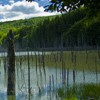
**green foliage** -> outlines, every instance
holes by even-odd
[[[68,91],[64,92],[65,90],[65,88],[62,88],[58,89],[58,93],[59,97],[63,98],[61,99],[64,100],[78,100],[83,99],[87,100],[89,98],[94,98],[95,100],[99,100],[100,98],[100,84],[82,84],[84,85],[80,84],[82,85],[77,85],[77,87],[75,87],[73,86],[66,89]],[[68,97],[63,96],[65,95]]]
[[[39,23],[48,18],[46,17],[38,17],[36,18],[32,18],[23,20],[19,20],[6,22],[0,22],[0,33],[3,32],[4,34],[8,34],[7,33],[9,30],[10,29],[12,28],[14,32],[15,31],[21,28],[26,26],[30,26],[37,27]],[[52,18],[51,16],[50,18]]]
[[[16,96],[15,95],[11,95],[6,97],[8,98],[6,99],[11,100],[16,100]]]
[[[57,91],[59,97],[65,100],[74,100],[74,99],[77,100],[76,98],[77,96],[77,86],[75,85],[73,86],[69,87],[71,86],[64,88],[66,87],[62,88],[64,87],[58,89],[58,93]],[[68,99],[66,99],[66,98],[67,98]]]
[[[72,11],[83,6],[86,8],[87,8],[89,14],[97,14],[98,11],[99,13],[100,7],[100,1],[98,0],[50,0],[50,4],[46,6],[46,10],[48,11],[48,10],[52,11],[56,11],[54,10],[62,12],[68,11]]]
[[[50,4],[46,6],[45,7],[48,12],[48,10],[52,11],[56,11],[54,10],[62,12],[67,11],[72,11],[76,9],[81,7],[82,6],[86,7],[91,13],[92,11],[92,14],[95,13],[99,12],[100,8],[100,1],[98,0],[50,0],[50,2],[49,0]],[[25,0],[28,1],[32,2],[32,0]]]
[[[90,97],[91,98],[95,98],[96,100],[100,99],[100,84],[86,84],[84,85],[83,86],[82,93],[82,97],[86,98]]]
[[[77,98],[73,97],[69,98],[65,98],[64,100],[79,100]]]
[[[100,40],[99,42],[100,38],[100,32],[99,34],[100,30],[100,21],[96,19],[98,18],[94,17],[92,18],[85,18],[79,21],[72,25],[72,26],[64,35],[64,39],[65,41],[68,40],[70,45],[72,44],[75,45],[80,46],[85,45],[89,45],[93,46],[94,45],[98,45],[96,44],[100,45]]]
[[[44,22],[42,21],[48,18],[52,19],[56,16],[51,16],[53,17],[41,17],[33,18],[22,20],[11,21],[5,22],[0,22],[0,44],[1,44],[3,40],[4,42],[4,39],[10,29],[12,29],[15,35],[15,37],[18,37],[16,38],[17,40],[19,35],[17,34],[21,34],[18,32],[22,30],[26,31],[27,27],[29,28],[30,27],[34,28],[34,29],[39,26],[37,25],[41,22]]]
[[[59,88],[58,91],[58,96],[60,97],[64,97],[64,92],[62,88]]]
[[[64,14],[60,16],[55,17],[55,19],[51,20],[47,19],[43,21],[45,22],[39,24],[39,27],[34,31],[33,29],[34,33],[35,34],[30,35],[33,37],[31,37],[34,41],[34,42],[38,47],[41,46],[39,47],[43,46],[48,47],[53,47],[57,46],[55,47],[61,46],[61,40],[62,42],[61,38],[63,38],[64,31],[65,32],[67,32],[72,25],[78,21],[79,21],[85,17],[86,16],[85,11],[85,9],[79,9],[73,12],[70,12],[66,14]]]

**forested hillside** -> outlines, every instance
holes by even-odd
[[[65,46],[63,47],[70,46],[89,46],[93,46],[100,45],[100,16],[99,12],[97,16],[87,16],[87,13],[85,9],[83,8],[70,12],[68,12],[68,13],[56,16],[48,17],[35,18],[23,20],[16,21],[10,22],[0,23],[0,38],[3,44],[4,44],[5,40],[5,37],[9,29],[12,29],[15,35],[15,42],[17,46],[17,48],[21,48],[29,46],[30,48],[47,47],[56,47]],[[2,35],[3,33],[4,35],[4,36]]]
[[[52,19],[53,18],[56,16],[51,16],[49,17],[39,17],[33,18],[22,20],[11,21],[5,22],[0,22],[0,44],[2,44],[2,42],[6,37],[6,36],[10,29],[12,29],[15,35],[15,37],[19,35],[20,33],[17,32],[21,29],[23,29],[29,27],[31,27],[36,28],[40,22],[44,22],[42,21],[48,18]]]

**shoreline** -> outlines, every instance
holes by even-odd
[[[55,48],[57,47],[44,48],[36,48],[32,49],[32,48],[18,49],[15,48],[15,52],[24,52],[31,51],[29,52],[34,51],[42,51],[40,52],[44,51],[48,51],[46,52],[51,51],[81,51],[94,50],[100,50],[100,46],[96,47],[89,46],[87,47],[63,47]],[[0,53],[7,52],[7,50],[5,49],[0,49]]]

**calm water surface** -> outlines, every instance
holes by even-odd
[[[61,73],[61,69],[59,68],[54,67],[56,66],[50,66],[52,67],[45,66],[45,72],[47,73],[44,73],[43,67],[39,67],[39,65],[38,63],[37,70],[37,74],[36,71],[36,62],[30,58],[30,76],[31,94],[31,100],[56,100],[56,89],[62,86],[61,84],[62,82],[61,76],[62,77]],[[16,53],[17,58],[16,59],[16,96],[17,100],[28,100],[28,67],[27,60],[24,59],[27,59],[27,56],[24,56],[22,60],[20,62],[20,56],[26,55],[28,53],[26,52],[22,52],[20,53]],[[6,57],[4,57],[8,54],[4,53],[1,53],[0,56],[0,100],[7,100],[7,77],[6,70],[4,69],[8,68],[6,66]],[[96,83],[96,76],[95,72],[85,72],[85,83]],[[76,71],[76,82],[78,83],[82,83],[84,82],[83,77],[83,72],[79,71]],[[69,72],[69,84],[72,85],[73,83],[73,72],[71,69]],[[98,75],[98,82],[100,82],[100,72]],[[34,53],[29,53],[33,55],[36,53],[32,52]],[[53,83],[53,79],[54,81],[54,86]],[[41,52],[40,55],[42,54]],[[49,54],[48,52],[47,54]],[[41,93],[40,91],[41,89]]]

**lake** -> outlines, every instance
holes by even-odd
[[[59,87],[62,87],[62,71],[61,67],[59,67],[56,63],[56,61],[50,60],[51,59],[49,55],[51,55],[51,53],[49,52],[45,52],[45,56],[49,56],[47,57],[49,58],[45,57],[46,61],[51,61],[55,64],[46,64],[44,68],[43,62],[41,58],[42,52],[29,52],[30,58],[29,57],[30,69],[30,78],[31,96],[31,100],[55,100],[59,100],[59,96],[58,99],[57,99],[56,94],[57,94],[56,92]],[[16,90],[16,99],[19,100],[28,100],[28,61],[27,52],[17,52],[16,55]],[[7,65],[6,58],[7,54],[5,53],[0,53],[0,100],[7,100]],[[76,70],[75,75],[75,81],[77,84],[86,83],[95,83],[97,82],[97,78],[96,73],[95,71],[88,71]],[[70,86],[73,85],[73,71],[71,68],[69,71],[69,81],[68,83]],[[65,80],[67,84],[67,73],[68,69],[66,68],[65,70],[66,74],[64,75],[66,75]],[[98,72],[98,83],[100,83],[100,72]],[[85,82],[84,79],[84,74],[85,76]],[[36,59],[37,56],[37,61]],[[49,60],[47,60],[48,58]]]

